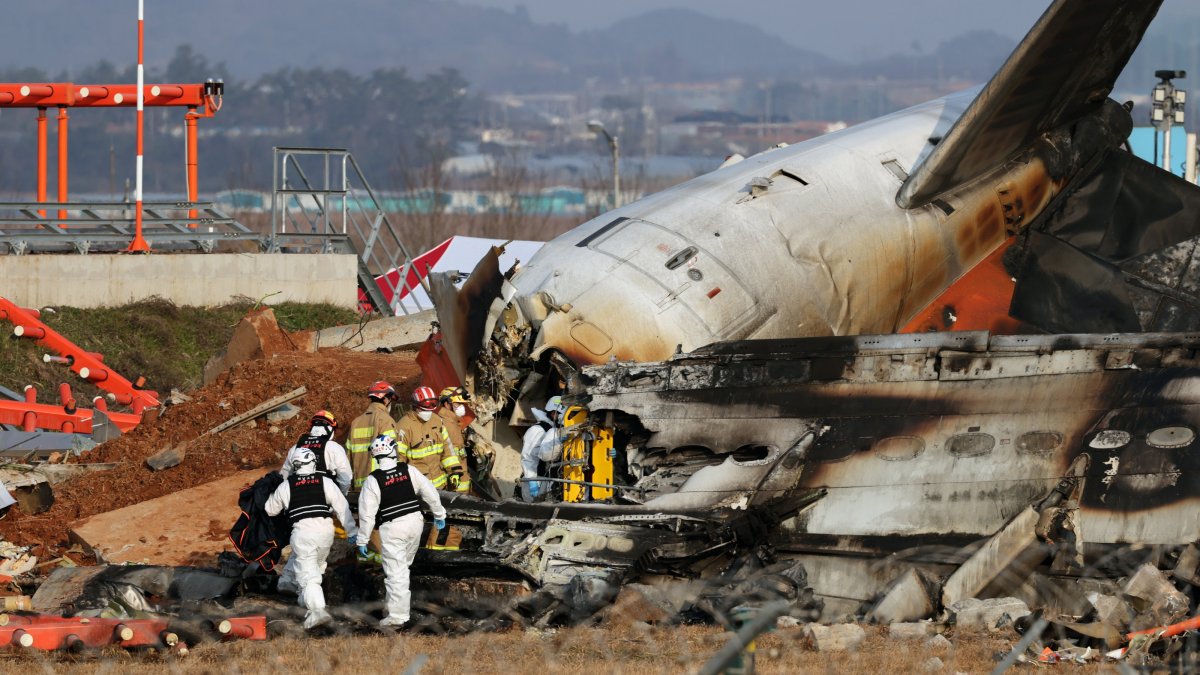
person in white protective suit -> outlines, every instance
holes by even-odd
[[[562,445],[559,421],[565,409],[560,396],[554,396],[547,400],[544,411],[536,408],[532,409],[536,424],[527,429],[523,437],[523,445],[521,453],[521,464],[524,478],[531,479],[538,477],[539,462],[557,462],[562,456]],[[541,481],[531,481],[527,480],[522,494],[526,501],[531,501],[548,490],[548,483]]]
[[[292,475],[275,490],[265,504],[265,512],[272,517],[286,512],[292,527],[291,536],[292,555],[295,560],[295,579],[299,590],[297,602],[307,610],[304,622],[305,630],[330,622],[332,618],[325,608],[322,581],[328,555],[334,539],[334,526],[332,517],[336,516],[349,537],[355,537],[357,529],[347,501],[337,486],[327,477],[317,472],[317,457],[311,450],[303,449],[297,452],[294,459]]]
[[[357,538],[359,554],[365,556],[372,529],[378,526],[382,551],[382,565],[385,577],[387,616],[380,622],[380,626],[402,626],[409,621],[411,597],[409,568],[419,547],[424,524],[420,501],[423,501],[433,515],[435,527],[439,530],[445,529],[446,512],[432,482],[418,470],[407,463],[399,463],[396,442],[391,436],[380,435],[372,443],[370,451],[378,466],[364,481],[359,497],[358,508],[360,523]]]
[[[280,469],[280,474],[286,479],[291,475],[292,465],[298,453],[307,450],[312,451],[316,457],[317,472],[333,480],[343,495],[347,494],[353,480],[353,472],[344,447],[332,439],[337,426],[337,421],[333,414],[326,410],[318,410],[311,419],[309,431],[301,436],[289,450],[283,465]],[[296,578],[295,556],[289,556],[277,583],[277,590],[298,595],[300,588]]]
[[[308,432],[301,435],[288,452],[280,472],[285,479],[289,477],[296,453],[304,449],[312,450],[317,458],[318,473],[323,473],[335,483],[345,496],[352,483],[353,471],[345,448],[333,439],[334,434],[338,427],[336,419],[332,413],[326,410],[319,410],[312,416]]]

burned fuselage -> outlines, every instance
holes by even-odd
[[[709,465],[739,465],[778,448],[790,448],[813,428],[818,435],[806,448],[798,488],[828,490],[828,494],[789,526],[794,534],[862,539],[958,535],[966,540],[990,535],[1026,506],[1047,494],[1081,456],[1086,457],[1080,516],[1086,542],[1172,544],[1200,539],[1200,521],[1189,514],[1200,495],[1200,480],[1192,479],[1200,463],[1190,451],[1200,427],[1200,335],[992,336],[979,332],[727,343],[651,364],[616,363],[584,369],[583,380],[593,414],[605,414],[637,440],[628,450],[629,477],[651,504],[658,495],[678,494]]]

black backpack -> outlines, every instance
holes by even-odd
[[[271,471],[241,491],[238,502],[241,514],[229,532],[229,538],[238,554],[244,562],[252,564],[256,563],[266,572],[273,571],[281,556],[282,548],[288,544],[291,530],[285,511],[274,518],[265,513],[265,504],[277,487],[285,480],[278,471]]]

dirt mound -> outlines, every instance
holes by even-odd
[[[69,527],[77,519],[131,505],[228,476],[240,470],[278,468],[287,449],[305,429],[311,413],[321,408],[333,411],[340,423],[339,437],[345,434],[351,420],[366,408],[365,391],[374,380],[387,379],[401,391],[414,386],[420,375],[414,353],[378,354],[327,348],[315,354],[294,352],[239,364],[211,384],[191,394],[192,401],[167,408],[157,420],[145,423],[123,437],[98,446],[82,458],[85,462],[123,462],[117,469],[82,476],[54,487],[55,503],[49,511],[33,516],[14,513],[0,523],[0,537],[21,545],[44,544],[47,550],[35,549],[37,555],[56,556],[66,545]],[[160,472],[151,472],[144,464],[145,458],[167,446],[194,439],[211,428],[270,399],[302,386],[309,392],[293,403],[303,411],[296,418],[278,423],[275,432],[265,419],[195,441],[180,465]],[[196,504],[194,518],[205,518],[206,505]]]

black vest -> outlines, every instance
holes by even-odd
[[[381,525],[396,519],[404,515],[420,511],[420,505],[409,475],[407,463],[401,463],[392,469],[387,471],[378,468],[370,474],[375,477],[380,490],[380,502],[377,517],[377,524]]]
[[[309,434],[303,434],[296,443],[296,449],[307,449],[312,451],[316,457],[316,468],[318,475],[324,475],[329,476],[332,480],[337,475],[327,468],[325,457],[325,448],[331,437],[330,435],[321,436],[317,436]]]
[[[293,526],[302,520],[309,518],[332,518],[332,510],[326,499],[323,485],[324,477],[320,474],[311,474],[304,476],[293,475],[289,477],[290,498],[288,512],[289,521]]]

